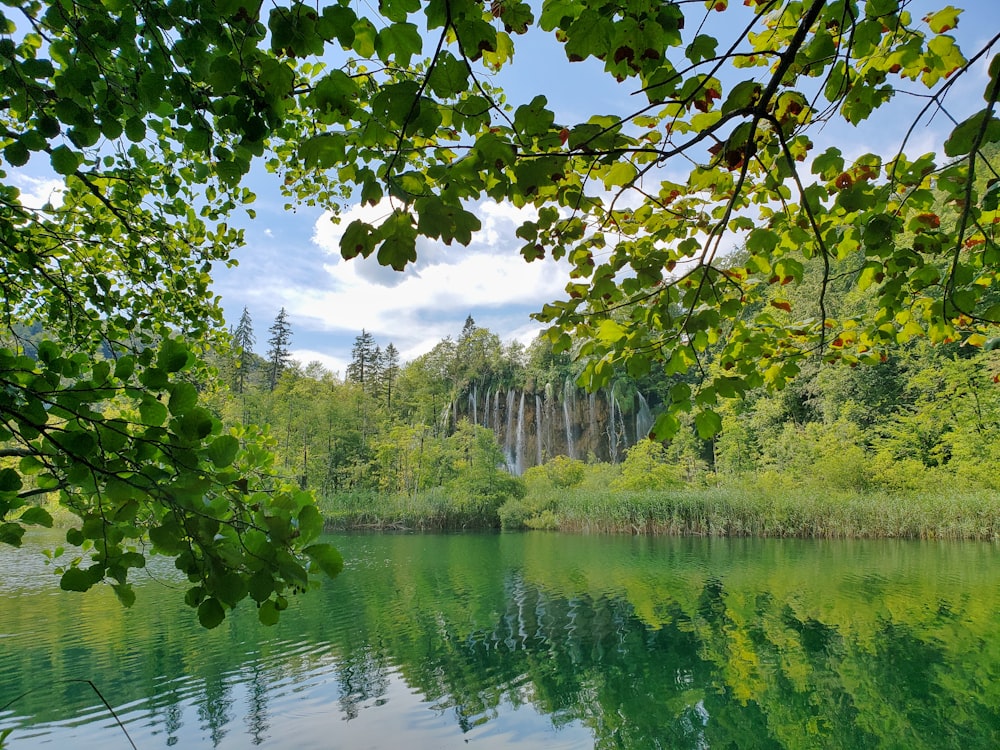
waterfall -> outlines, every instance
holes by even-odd
[[[468,414],[473,426],[478,423],[477,417],[476,392],[476,387],[475,385],[468,391]]]
[[[487,389],[487,391],[484,400],[484,409],[483,422],[482,426],[485,428],[489,428],[490,424],[490,411],[489,407],[490,401],[491,389]]]
[[[509,389],[507,393],[506,410],[506,420],[505,451],[508,465],[516,475],[516,456],[515,451],[513,422],[514,416],[514,389]]]
[[[598,437],[596,421],[596,395],[593,391],[588,394],[588,408],[589,412],[588,423],[588,435],[593,453],[597,456]]]
[[[644,396],[640,393],[637,393],[639,404],[639,408],[636,417],[636,442],[647,437],[654,423],[648,403]]]
[[[613,387],[608,391],[608,399],[609,417],[607,425],[607,431],[609,451],[609,459],[612,464],[618,463],[618,435],[615,422],[617,401],[616,402]]]
[[[494,426],[494,432],[496,433],[498,442],[500,441],[500,429],[501,425],[500,420],[500,388],[498,387],[494,394],[493,407],[493,413],[492,422]]]
[[[574,410],[571,407],[571,402],[575,397],[575,388],[570,378],[567,378],[564,384],[563,403],[563,413],[565,426],[566,440],[566,449],[568,458],[575,459],[575,453],[573,440],[572,421],[571,417]]]
[[[545,426],[541,395],[536,393],[535,396],[535,416],[536,438],[537,460],[537,465],[543,464],[543,451],[542,440],[544,433]]]
[[[523,473],[524,467],[523,459],[524,449],[524,414],[525,394],[522,390],[519,405],[517,421],[517,429],[514,466],[515,464],[515,473],[519,476]]]

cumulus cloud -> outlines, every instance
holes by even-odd
[[[324,368],[341,379],[346,371],[347,363],[343,358],[332,356],[326,353],[309,349],[294,349],[290,351],[292,359],[300,363],[305,366],[313,362],[319,362]]]
[[[517,252],[522,242],[514,236],[517,225],[534,214],[507,204],[485,202],[472,208],[483,224],[468,247],[421,239],[416,263],[401,273],[379,266],[374,258],[343,260],[339,253],[339,242],[347,225],[356,218],[377,224],[388,216],[392,209],[386,202],[377,206],[354,206],[343,213],[339,224],[332,223],[330,214],[324,214],[316,221],[311,241],[328,255],[323,269],[329,278],[322,288],[299,289],[289,307],[293,314],[326,331],[365,331],[391,336],[404,357],[424,352],[445,336],[458,334],[466,315],[473,314],[481,326],[489,319],[489,327],[504,338],[527,336],[528,314],[564,294],[568,265],[547,260],[528,263]],[[532,334],[539,326],[530,325]]]
[[[19,174],[14,177],[14,184],[20,189],[22,205],[29,208],[38,209],[48,203],[57,208],[62,205],[62,195],[64,191],[64,184],[62,180],[37,178]]]

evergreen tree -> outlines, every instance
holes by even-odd
[[[269,390],[274,390],[281,375],[288,365],[290,360],[290,353],[288,348],[291,340],[291,328],[288,322],[286,310],[283,306],[269,329],[270,335],[268,341],[269,349],[267,354],[269,366],[268,379]]]
[[[367,382],[371,384],[378,348],[371,333],[363,329],[360,335],[356,337],[352,352],[352,362],[348,365],[346,375],[349,380],[365,386]]]
[[[386,396],[386,402],[387,408],[391,408],[392,404],[392,397],[395,381],[399,371],[399,352],[391,342],[387,346],[383,353],[383,364],[382,371]]]
[[[463,326],[459,341],[460,343],[468,339],[477,328],[474,318],[469,314]]]
[[[254,364],[253,348],[256,343],[251,317],[246,307],[244,307],[238,324],[233,334],[233,342],[236,349],[236,365],[233,383],[233,389],[236,394],[244,394],[248,378],[251,374]]]

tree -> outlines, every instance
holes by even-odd
[[[993,347],[998,319],[996,222],[1000,187],[991,150],[999,139],[1000,57],[985,64],[996,35],[966,57],[949,33],[962,16],[953,6],[915,18],[903,0],[750,0],[749,4],[545,0],[537,10],[519,0],[380,3],[380,16],[339,3],[68,3],[40,0],[4,10],[0,109],[0,274],[4,320],[40,324],[47,338],[30,351],[16,346],[0,350],[0,452],[18,463],[0,468],[0,539],[17,544],[26,523],[49,523],[47,512],[24,504],[50,490],[80,519],[71,539],[90,545],[91,561],[63,572],[63,587],[80,590],[108,580],[128,602],[128,571],[145,561],[141,539],[177,559],[193,580],[188,599],[209,626],[249,592],[270,622],[284,605],[283,591],[306,583],[308,566],[337,570],[333,551],[308,546],[318,515],[310,497],[276,483],[262,439],[228,433],[200,403],[197,383],[210,376],[198,359],[223,325],[210,274],[244,241],[231,216],[255,197],[241,182],[256,160],[276,172],[291,199],[333,208],[348,195],[389,207],[380,225],[355,220],[344,229],[340,252],[403,269],[416,258],[417,237],[467,245],[481,224],[474,212],[478,200],[508,201],[536,212],[518,230],[526,260],[555,256],[572,264],[565,298],[539,313],[557,353],[571,351],[588,362],[583,377],[592,390],[609,384],[617,371],[692,373],[653,430],[666,437],[689,410],[702,437],[720,428],[719,402],[759,386],[781,388],[812,358],[858,364],[880,362],[883,347],[915,337]],[[632,109],[562,123],[543,93],[511,105],[485,76],[504,72],[522,35],[537,26],[570,60],[601,68],[642,98]],[[890,117],[901,136],[899,151],[855,156],[823,143],[825,125],[876,120],[901,89],[917,89],[924,105],[905,123]],[[11,169],[49,169],[63,184],[49,201],[35,206],[15,187]],[[937,114],[955,123],[939,154],[907,154],[916,126]],[[874,311],[830,310],[827,291],[836,280],[874,295]],[[953,93],[980,68],[984,70],[983,102]],[[817,293],[795,299],[790,291],[814,277]],[[725,249],[746,248],[738,263]]]
[[[383,352],[383,363],[381,369],[383,374],[384,386],[386,397],[386,407],[391,410],[393,390],[400,367],[399,353],[394,344],[390,342]]]
[[[373,371],[376,367],[376,361],[378,357],[378,348],[371,333],[364,330],[356,337],[352,350],[352,359],[347,368],[347,378],[367,388],[371,386],[373,378]]]
[[[267,354],[269,371],[268,376],[269,389],[274,392],[281,375],[285,370],[291,360],[289,347],[291,340],[291,329],[287,317],[287,312],[283,306],[277,315],[273,324],[269,329],[270,335],[268,342],[269,348]]]
[[[254,364],[253,348],[256,343],[251,316],[246,307],[244,307],[238,324],[233,334],[233,343],[237,351],[236,371],[234,376],[233,387],[234,393],[243,394],[246,387],[247,379],[251,374]]]

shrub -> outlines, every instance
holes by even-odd
[[[668,463],[667,449],[660,443],[646,439],[638,442],[629,449],[621,468],[621,475],[611,482],[611,488],[615,490],[659,490],[678,486],[682,484],[683,467]]]

